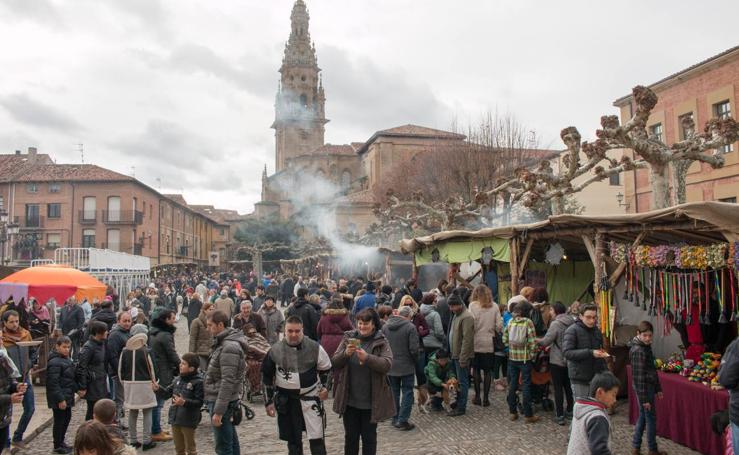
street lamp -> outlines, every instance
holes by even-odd
[[[616,196],[618,203],[619,207],[625,207],[625,210],[628,210],[630,205],[627,201],[627,203],[623,203],[624,198],[624,194],[619,192]]]
[[[15,223],[9,223],[8,211],[0,208],[0,266],[5,266],[5,246],[13,236],[19,233],[19,225]]]

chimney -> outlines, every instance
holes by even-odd
[[[21,151],[19,150],[15,150],[15,154],[16,156],[21,155]]]
[[[36,156],[37,152],[37,148],[35,147],[28,147],[28,155],[32,156]]]

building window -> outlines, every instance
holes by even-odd
[[[729,100],[725,100],[720,102],[713,105],[713,113],[716,118],[724,120],[730,118],[731,118],[731,108]],[[722,146],[718,148],[718,151],[722,153],[729,153],[733,151],[733,148],[732,144],[728,144]]]
[[[694,113],[690,112],[679,116],[678,119],[680,134],[680,140],[684,140],[688,137],[689,131],[683,126],[683,122],[689,119],[692,119]]]
[[[95,237],[95,229],[84,229],[82,232],[82,248],[96,248]]]
[[[621,185],[620,178],[620,173],[614,173],[616,174],[611,174],[609,177],[609,185],[612,186],[617,186]]]
[[[658,123],[649,127],[649,135],[651,139],[654,139],[663,142],[663,128],[661,124],[662,123]]]
[[[0,208],[1,210],[4,206],[4,198],[1,194],[0,196]]]
[[[224,236],[225,234],[225,229],[220,229],[219,231],[221,236]]]
[[[731,203],[735,203],[737,202],[737,198],[735,197],[728,197],[726,198],[721,198],[717,200],[720,202]]]
[[[96,197],[83,197],[83,207],[82,220],[96,220]]]
[[[61,204],[59,203],[51,203],[47,205],[47,214],[48,218],[60,218],[61,216]]]
[[[38,204],[27,204],[26,207],[25,227],[32,228],[36,228],[41,227],[41,222],[40,209]]]
[[[28,193],[37,193],[38,191],[38,184],[36,183],[28,183],[26,187]]]
[[[49,192],[52,193],[59,193],[61,185],[58,183],[54,183],[49,183]]]
[[[61,244],[61,234],[57,233],[50,233],[48,234],[47,235],[47,246],[49,249],[53,249],[60,248]]]
[[[342,172],[341,179],[341,186],[342,190],[347,190],[350,188],[351,184],[351,173],[349,170],[345,170]]]

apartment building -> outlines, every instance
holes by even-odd
[[[48,155],[38,154],[35,148],[29,148],[27,155],[20,152],[0,156],[0,208],[8,213],[9,221],[19,224],[19,232],[3,244],[5,258],[12,264],[25,265],[34,259],[53,259],[55,248],[100,248],[150,257],[152,265],[183,263],[203,265],[213,264],[211,257],[221,243],[228,243],[229,237],[221,239],[221,231],[230,229],[221,220],[189,207],[181,195],[164,195],[134,178],[91,164],[55,164]]]
[[[691,116],[695,122],[697,130],[701,131],[710,118],[736,117],[737,108],[736,100],[739,95],[739,45],[665,78],[649,86],[657,95],[659,99],[648,121],[648,130],[651,135],[660,139],[669,145],[684,139],[685,133],[681,126],[681,120],[686,116]],[[686,183],[686,197],[688,202],[701,201],[713,201],[736,202],[739,197],[739,143],[723,146],[718,152],[724,155],[725,166],[716,170],[704,163],[694,162],[689,168]],[[652,209],[652,193],[648,168],[625,173],[624,178],[625,201],[628,212],[643,212]],[[634,106],[632,96],[628,95],[614,101],[614,106],[619,107],[622,124],[632,117]],[[633,156],[633,151],[624,152]]]

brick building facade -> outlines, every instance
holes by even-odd
[[[91,164],[55,164],[47,154],[39,154],[32,146],[26,155],[17,150],[14,154],[0,155],[0,209],[7,211],[10,221],[18,224],[20,232],[4,244],[4,258],[12,264],[25,265],[34,259],[53,259],[55,248],[101,248],[149,257],[153,265],[183,263],[208,265],[213,252],[224,252],[231,238],[230,228],[222,218],[189,206],[181,195],[164,195],[134,178]]]
[[[706,122],[713,117],[736,117],[737,108],[736,101],[739,96],[739,45],[648,86],[657,94],[659,99],[647,123],[649,134],[661,138],[668,146],[685,138],[681,125],[682,116],[692,116],[698,130],[702,130]],[[713,201],[736,202],[739,197],[739,142],[721,148],[718,152],[724,154],[725,164],[722,168],[714,169],[708,164],[695,162],[689,168],[686,180],[686,202],[703,201]],[[653,208],[649,170],[641,169],[625,173],[624,178],[625,200],[628,212],[644,212]],[[613,102],[620,110],[622,124],[633,116],[633,100],[631,94]],[[633,151],[624,152],[633,156]]]

